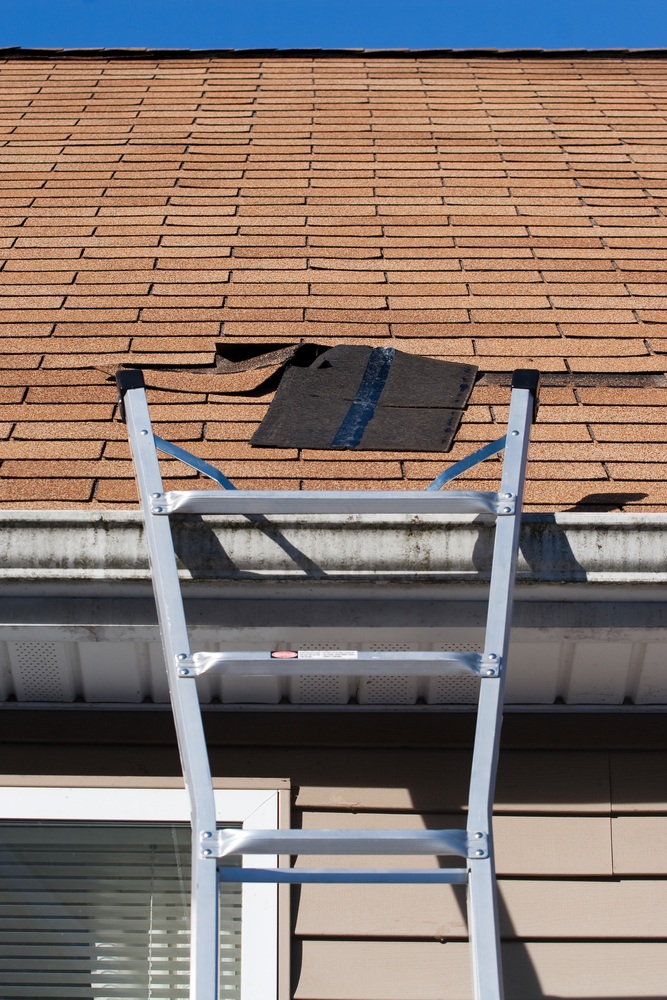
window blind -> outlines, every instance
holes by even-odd
[[[188,997],[189,963],[190,827],[181,823],[26,822],[0,821],[0,997],[4,1000],[51,1000],[57,998],[96,1000],[175,1000]],[[221,996],[233,1000],[240,998],[241,886],[223,882],[220,893],[220,970]]]

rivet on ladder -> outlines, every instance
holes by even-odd
[[[484,851],[482,850],[478,850],[475,852],[475,856],[478,857],[484,857]]]

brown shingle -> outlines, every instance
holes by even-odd
[[[14,479],[3,476],[0,468],[0,501],[10,506],[15,501],[26,501],[31,504],[35,501],[87,501],[91,499],[94,484],[92,480],[68,478],[62,479]]]
[[[94,367],[130,356],[140,363],[209,364],[219,340],[380,344],[451,361],[467,360],[492,373],[523,365],[554,372],[662,373],[667,367],[666,181],[661,176],[665,111],[653,94],[666,73],[662,60],[536,58],[430,59],[384,56],[380,64],[356,55],[263,60],[252,53],[240,60],[121,58],[3,60],[0,73],[26,82],[2,105],[9,124],[0,179],[0,506],[136,506],[125,427],[118,422],[114,384]],[[156,431],[216,463],[239,485],[257,488],[418,488],[452,462],[504,432],[509,391],[492,385],[476,387],[451,453],[445,456],[255,449],[248,444],[271,398],[149,390]],[[592,495],[634,495],[622,509],[665,509],[665,389],[545,387],[529,465],[528,508],[568,509]],[[208,488],[210,484],[174,461],[161,464],[171,488]],[[469,472],[465,485],[495,488],[500,462]],[[652,90],[635,115],[627,102],[646,92]],[[619,71],[629,90],[618,91]]]

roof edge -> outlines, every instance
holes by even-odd
[[[174,58],[284,58],[288,57],[309,58],[353,57],[358,58],[491,58],[507,59],[524,58],[554,59],[601,58],[667,58],[667,48],[644,48],[634,49],[620,48],[598,49],[575,48],[557,49],[527,48],[506,49],[490,48],[469,48],[461,49],[439,48],[415,49],[316,48],[180,49],[131,47],[109,48],[101,47],[79,48],[23,48],[19,46],[0,47],[0,58],[23,58],[36,59],[109,57],[123,59],[159,58],[163,59]]]

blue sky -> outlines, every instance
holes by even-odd
[[[0,44],[26,47],[133,46],[181,48],[316,47],[404,47],[413,48],[436,47],[586,47],[667,47],[667,0],[448,0],[0,0]]]

